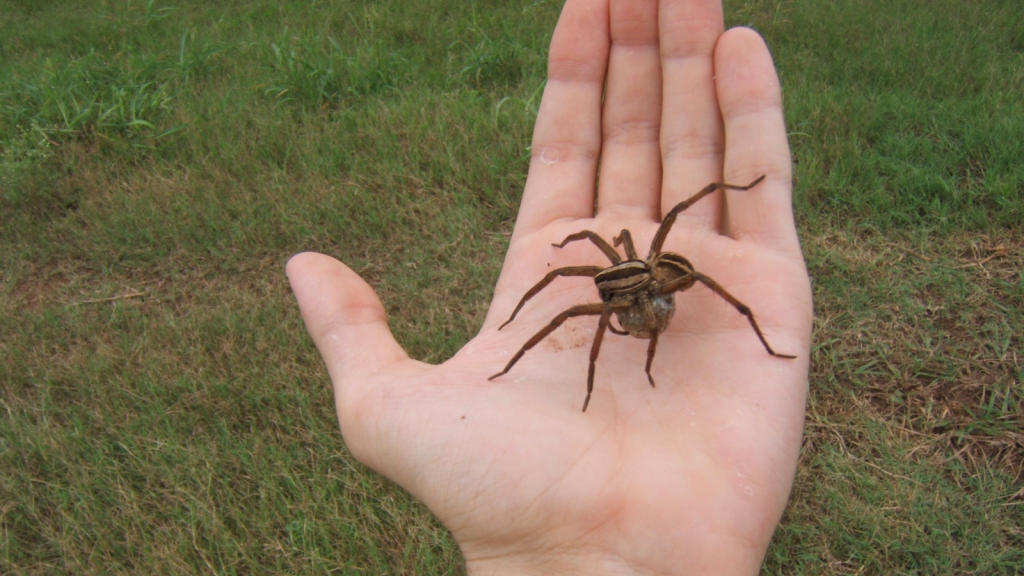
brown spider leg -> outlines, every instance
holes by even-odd
[[[771,348],[756,322],[750,308],[737,299],[711,278],[696,272],[690,274],[667,283],[661,287],[661,293],[669,293],[681,287],[688,287],[696,279],[733,305],[741,314],[745,315],[764,347],[770,355],[787,359],[795,359],[796,356],[778,353]]]
[[[526,342],[508,363],[502,371],[488,378],[489,381],[507,373],[518,360],[529,350],[568,319],[577,316],[605,314],[605,311],[611,309],[606,303],[595,303],[572,307],[556,316],[549,324],[538,332]]]
[[[595,233],[589,230],[583,230],[583,231],[572,234],[565,238],[561,244],[551,244],[555,247],[562,248],[569,243],[578,240],[589,239],[610,259],[613,264],[618,264],[622,262],[621,256],[602,238]]]
[[[651,374],[651,368],[657,345],[659,335],[656,331],[651,337],[648,349],[646,365],[645,370],[650,383],[652,387],[655,387],[655,383]]]
[[[628,336],[630,335],[628,331],[618,329],[609,321],[608,330],[614,334],[622,336]]]
[[[618,236],[613,238],[614,246],[624,245],[627,256],[628,259],[634,260],[639,259],[638,255],[635,249],[629,230],[623,229]]]
[[[678,214],[685,210],[693,204],[709,194],[719,189],[725,189],[739,191],[746,191],[760,183],[766,177],[764,174],[746,186],[741,186],[723,183],[712,183],[688,199],[681,202],[674,207],[666,214],[652,243],[648,259],[653,258],[654,255],[661,252],[663,245],[668,233],[675,221]]]
[[[593,385],[596,368],[596,360],[598,356],[605,330],[609,326],[612,310],[611,306],[607,306],[604,310],[601,316],[590,354],[587,387],[587,395],[581,412],[585,412],[589,403],[593,389]]]
[[[579,266],[577,267],[568,267],[557,269],[549,273],[539,282],[525,294],[507,321],[497,329],[500,330],[513,321],[513,320],[528,300],[538,293],[555,279],[560,276],[570,276],[593,277],[604,269],[596,266]]]

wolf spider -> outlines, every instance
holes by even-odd
[[[674,293],[684,291],[699,281],[727,301],[746,317],[768,353],[779,358],[792,359],[796,356],[777,353],[768,344],[756,322],[750,309],[712,279],[694,270],[693,266],[681,255],[661,250],[677,215],[702,198],[719,189],[742,191],[750,190],[764,179],[764,174],[746,186],[718,183],[710,184],[690,198],[678,204],[666,214],[654,238],[646,261],[638,259],[629,230],[624,229],[613,240],[615,247],[623,245],[628,259],[624,261],[613,247],[593,231],[585,230],[570,235],[561,243],[552,245],[561,248],[573,241],[589,239],[610,259],[613,265],[605,269],[598,266],[573,266],[553,270],[525,294],[506,322],[498,330],[512,322],[525,303],[559,276],[593,277],[602,302],[575,306],[561,313],[523,345],[501,372],[490,377],[490,381],[507,373],[524,354],[569,318],[588,315],[601,316],[590,354],[586,397],[583,407],[585,413],[592,393],[596,361],[606,328],[615,334],[650,340],[645,370],[651,387],[655,384],[650,372],[659,336],[668,326],[675,312]],[[613,313],[623,329],[618,329],[609,322]]]

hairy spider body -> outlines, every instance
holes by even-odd
[[[673,316],[675,311],[673,294],[660,294],[653,290],[645,294],[631,294],[629,306],[614,310],[615,315],[622,329],[626,334],[641,339],[649,339],[663,332],[668,326]]]
[[[651,387],[656,385],[650,373],[659,335],[667,329],[675,312],[674,294],[687,289],[700,282],[725,299],[747,318],[760,341],[770,355],[787,359],[796,357],[774,352],[765,339],[749,308],[710,278],[697,272],[687,259],[678,254],[660,251],[678,214],[700,199],[718,189],[749,190],[766,178],[762,176],[745,186],[717,183],[710,184],[692,197],[676,205],[664,218],[656,234],[646,261],[638,258],[629,230],[624,229],[613,240],[615,247],[623,245],[628,259],[624,261],[615,249],[596,233],[586,230],[568,236],[562,243],[553,246],[560,248],[573,241],[589,239],[611,260],[612,266],[603,269],[596,266],[582,266],[559,268],[549,273],[525,294],[506,322],[498,330],[511,323],[525,303],[558,277],[565,276],[593,277],[602,302],[576,306],[561,313],[522,346],[501,372],[488,378],[493,379],[508,372],[523,355],[569,318],[584,315],[600,315],[598,329],[591,348],[586,397],[583,407],[585,413],[592,393],[596,361],[606,329],[616,334],[650,340],[645,370]],[[623,330],[611,326],[610,318],[614,314]]]

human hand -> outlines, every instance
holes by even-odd
[[[340,262],[319,254],[301,254],[289,261],[288,274],[308,328],[325,361],[332,379],[343,436],[354,457],[411,491],[445,523],[461,546],[470,574],[756,574],[787,500],[800,446],[807,378],[812,309],[810,289],[791,211],[791,170],[778,81],[767,49],[757,33],[739,28],[723,34],[722,6],[715,0],[567,0],[552,41],[547,84],[534,133],[532,162],[519,216],[490,310],[479,335],[442,366],[431,366],[409,359],[391,336],[381,304],[369,286]],[[526,304],[513,323],[498,331],[525,292],[553,268],[608,263],[592,243],[578,242],[559,249],[550,245],[586,228],[609,239],[626,227],[644,256],[664,212],[711,182],[749,183],[763,173],[767,180],[748,191],[717,191],[680,214],[664,248],[682,255],[752,309],[774,350],[798,356],[794,361],[770,356],[738,311],[701,284],[677,295],[675,320],[660,338],[652,369],[658,388],[651,389],[643,372],[648,341],[607,334],[597,364],[594,396],[586,413],[580,412],[596,318],[571,319],[529,352],[505,376],[488,381],[534,333],[567,307],[599,300],[590,278],[559,278]]]

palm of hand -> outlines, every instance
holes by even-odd
[[[492,306],[479,335],[449,361],[435,368],[409,359],[391,337],[379,299],[350,269],[328,257],[309,254],[293,258],[287,270],[308,327],[331,373],[344,440],[355,457],[398,483],[424,502],[454,532],[472,572],[604,573],[618,571],[714,573],[755,573],[789,493],[799,447],[807,379],[811,310],[810,288],[792,220],[789,158],[777,79],[762,40],[748,30],[721,34],[721,8],[715,0],[687,2],[568,0],[552,43],[549,79],[534,135],[533,160],[519,217]],[[651,389],[643,372],[648,341],[606,333],[597,366],[594,395],[587,413],[580,413],[596,317],[571,319],[523,357],[506,376],[488,381],[532,335],[567,307],[599,300],[592,279],[561,277],[526,304],[513,323],[498,331],[525,292],[553,268],[575,265],[608,265],[603,254],[588,241],[552,248],[570,234],[587,228],[608,239],[629,228],[643,258],[664,211],[724,174],[726,182],[744,184],[763,173],[769,176],[755,191],[713,193],[680,216],[663,249],[679,253],[751,308],[773,349],[799,357],[794,361],[768,355],[743,315],[702,285],[676,295],[675,320],[660,337],[652,373],[659,387]],[[687,92],[689,112],[661,99],[660,84]],[[672,59],[676,50],[695,51],[691,69]],[[601,161],[597,216],[592,218],[598,157]],[[626,47],[616,53],[617,36]]]
[[[555,267],[598,262],[605,257],[588,242],[560,250],[550,244],[580,229],[600,230],[607,239],[624,223],[595,220],[553,224],[512,247],[491,313],[480,335],[451,360],[424,378],[441,396],[416,392],[416,398],[435,397],[438,403],[423,408],[426,420],[410,430],[445,427],[440,445],[422,446],[429,438],[396,440],[396,446],[405,446],[401,459],[427,455],[420,464],[427,469],[442,454],[458,454],[434,470],[444,481],[424,483],[441,491],[414,492],[442,518],[466,519],[449,523],[469,559],[475,554],[474,543],[493,555],[495,542],[507,543],[509,556],[528,548],[536,534],[557,531],[566,542],[629,557],[636,543],[629,536],[642,533],[648,546],[659,548],[666,567],[677,565],[680,558],[733,538],[757,543],[770,537],[789,490],[802,421],[803,387],[791,385],[806,376],[806,360],[788,361],[767,355],[744,316],[700,285],[677,296],[676,320],[662,336],[653,369],[658,388],[650,389],[643,371],[648,341],[607,335],[598,361],[594,400],[586,414],[580,412],[596,318],[572,319],[529,352],[508,374],[488,384],[480,378],[493,373],[534,333],[560,311],[577,304],[598,301],[593,282],[586,278],[561,278],[528,303],[514,322],[496,332],[527,288]],[[694,250],[678,249],[724,285],[742,287],[745,301],[757,314],[774,346],[802,346],[798,338],[787,337],[785,305],[807,280],[802,266],[723,237],[695,237],[676,230],[667,246],[694,246]],[[637,240],[650,242],[658,223],[640,221],[630,226]],[[686,532],[692,550],[672,545]]]

